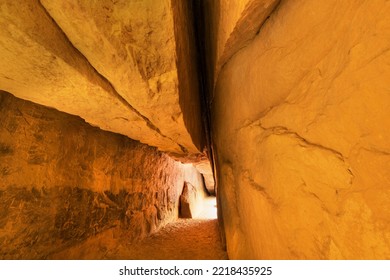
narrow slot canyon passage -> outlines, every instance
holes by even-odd
[[[3,125],[0,130],[3,141],[1,147],[3,184],[8,186],[0,191],[1,213],[2,259],[21,259],[227,259],[227,254],[222,245],[217,218],[216,197],[209,194],[205,184],[206,180],[192,164],[184,164],[153,148],[117,134],[105,132],[86,123],[80,118],[17,98],[6,92],[0,92],[0,120]],[[19,174],[22,176],[8,176],[12,174]],[[52,180],[56,185],[50,187]]]
[[[79,1],[75,0],[2,0],[0,8],[0,259],[345,259],[390,259],[390,132],[387,128],[390,124],[390,1],[382,0],[130,0]]]
[[[205,204],[201,212],[195,219],[185,219],[181,218],[166,225],[156,232],[141,240],[130,241],[126,238],[118,239],[115,238],[112,231],[107,231],[85,242],[71,248],[49,256],[48,259],[116,259],[147,260],[153,259],[162,260],[220,260],[227,259],[227,255],[221,242],[218,225],[216,218],[215,198],[211,197],[205,199]]]

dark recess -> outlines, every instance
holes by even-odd
[[[192,10],[194,27],[196,50],[197,69],[199,82],[199,92],[200,96],[201,108],[202,119],[204,127],[206,139],[207,154],[211,165],[213,169],[214,179],[215,183],[216,178],[215,174],[212,142],[211,135],[211,120],[209,104],[208,100],[209,92],[208,69],[207,67],[204,30],[205,30],[204,24],[203,1],[201,0],[193,0],[192,5]]]
[[[216,164],[214,154],[212,136],[211,116],[210,107],[210,102],[209,97],[212,96],[210,91],[212,90],[211,85],[212,82],[210,77],[212,77],[208,67],[206,43],[207,35],[206,29],[205,5],[204,0],[193,0],[192,5],[193,19],[195,36],[197,65],[199,81],[199,90],[201,105],[202,120],[204,124],[205,134],[206,138],[207,152],[213,171],[214,181],[215,183],[214,192],[217,197],[218,211],[218,224],[219,222],[221,240],[225,250],[226,250],[226,238],[224,230],[224,225],[221,206],[217,192],[218,184],[216,173]],[[217,0],[210,0],[215,1]]]

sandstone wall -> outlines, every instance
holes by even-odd
[[[205,26],[205,32],[207,47],[207,52],[210,66],[209,74],[213,76],[210,77],[210,84],[214,85],[217,79],[220,70],[224,65],[237,51],[246,46],[259,30],[263,23],[279,2],[279,0],[237,0],[233,1],[221,0],[203,0],[203,11],[206,23]]]
[[[38,259],[47,258],[95,235],[106,230],[113,230],[116,236],[125,236],[130,240],[144,237],[157,229],[162,225],[178,217],[179,198],[185,181],[203,191],[203,181],[201,176],[192,165],[178,163],[156,149],[117,134],[106,132],[87,124],[81,119],[31,102],[18,99],[7,93],[0,92],[0,259]]]
[[[382,0],[366,1],[336,1],[297,0],[282,1],[251,42],[232,56],[219,73],[212,107],[213,139],[217,153],[218,187],[227,241],[229,258],[303,259],[390,259],[390,129],[390,96],[389,91],[390,69],[390,2]]]
[[[197,73],[192,29],[192,19],[185,4],[178,0],[144,1],[72,1],[6,0],[0,3],[0,53],[2,57],[0,64],[0,89],[11,93],[18,97],[43,105],[53,107],[61,111],[80,116],[90,123],[106,130],[125,135],[157,148],[162,151],[171,152],[182,157],[197,156],[203,153],[204,139],[200,110]]]

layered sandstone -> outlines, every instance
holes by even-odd
[[[6,1],[0,3],[0,36],[1,40],[0,51],[2,58],[0,65],[0,89],[10,92],[19,97],[69,113],[80,116],[90,123],[103,129],[119,133],[166,151],[182,156],[203,153],[203,136],[199,104],[198,81],[192,30],[192,19],[186,4],[181,1],[108,1],[93,2],[89,1]]]
[[[256,35],[264,22],[280,1],[278,0],[238,0],[234,1],[218,0],[204,0],[203,5],[205,20],[205,32],[207,39],[208,57],[210,65],[210,83],[214,86],[218,76],[219,72],[224,65],[235,53],[248,44]]]
[[[110,82],[118,94],[122,97],[165,136],[182,148],[181,153],[199,153],[202,149],[202,128],[200,120],[200,114],[197,71],[194,45],[194,35],[192,29],[192,20],[187,1],[127,1],[123,0],[117,1],[52,1],[40,0],[43,6],[76,48],[80,51],[96,70]]]
[[[211,168],[204,150],[205,143],[202,123],[198,82],[197,63],[194,35],[191,3],[187,1],[168,0],[160,1],[40,1],[36,0],[18,1],[5,0],[0,5],[0,53],[2,58],[0,62],[0,90],[4,90],[24,99],[82,117],[89,123],[102,129],[124,135],[172,154],[175,158],[184,162],[195,162],[207,179],[209,191],[213,193],[214,185]]]
[[[0,97],[0,246],[0,259],[44,259],[84,242],[98,234],[109,230],[112,238],[121,238],[129,241],[143,238],[152,233],[168,222],[175,220],[178,216],[180,196],[185,183],[191,184],[199,194],[204,194],[203,178],[191,164],[182,164],[153,148],[120,135],[100,130],[85,123],[82,119],[26,101],[18,99],[7,93],[1,92]],[[102,253],[97,251],[97,259]]]
[[[387,16],[390,12],[390,3],[384,0],[366,1],[282,1],[251,42],[232,56],[218,75],[212,107],[214,143],[217,148],[218,186],[229,258],[274,259],[388,259],[390,255],[390,172],[390,132],[387,128],[390,124],[390,97],[388,87],[390,76],[390,22]],[[220,30],[226,26],[220,21]]]
[[[202,213],[201,213],[205,205],[205,198],[206,200],[205,192],[197,186],[193,186],[191,183],[187,182],[184,185],[182,193],[180,196],[180,201],[179,216],[182,218],[197,218],[201,217]]]

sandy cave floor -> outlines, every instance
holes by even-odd
[[[181,260],[196,260],[227,259],[227,255],[222,246],[219,234],[217,220],[187,219],[179,219],[176,221],[168,224],[159,231],[140,241],[129,243],[122,239],[115,238],[113,231],[107,231],[70,248],[48,256],[49,259],[121,259],[144,260],[149,260],[153,259],[162,260],[176,259]]]
[[[208,259],[227,259],[226,252],[222,250],[222,245],[219,236],[217,220],[201,220],[181,219],[176,222],[168,224],[160,231],[139,243],[131,246],[131,252],[128,258],[135,259]]]
[[[196,219],[179,219],[176,221],[168,224],[150,236],[138,242],[134,241],[131,243],[121,238],[115,238],[115,233],[112,229],[98,235],[79,244],[48,256],[49,259],[117,259],[150,260],[152,259],[163,260],[175,259],[180,260],[195,260],[228,259],[227,255],[223,248],[220,237],[218,222],[214,215],[210,216],[211,203],[208,208]]]

